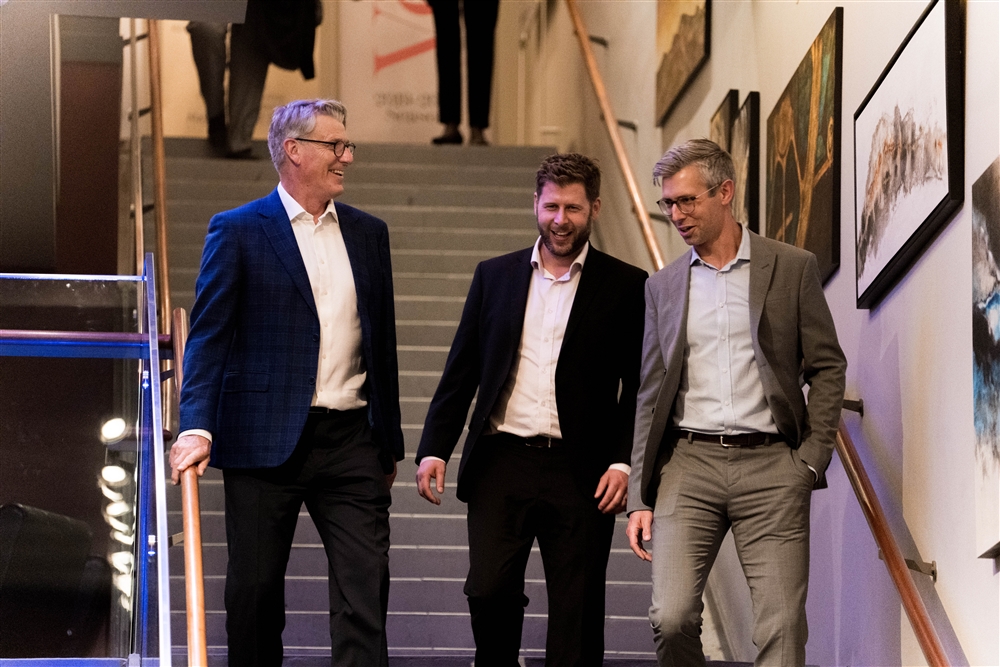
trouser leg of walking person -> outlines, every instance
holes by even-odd
[[[495,35],[499,4],[499,0],[470,0],[465,2],[463,11],[466,31],[469,120],[471,128],[486,129],[489,125],[494,57]]]
[[[615,522],[615,516],[602,514],[597,508],[598,501],[592,496],[598,481],[577,468],[578,461],[571,447],[543,453],[532,477],[538,489],[537,517],[539,546],[544,567],[548,601],[548,618],[546,648],[546,667],[602,667],[604,654],[605,594],[606,572]]]
[[[228,149],[231,157],[250,157],[253,133],[259,115],[262,97],[269,65],[269,57],[263,46],[254,40],[254,31],[247,29],[243,24],[234,24],[231,31],[230,50],[229,112]]]
[[[199,78],[200,91],[206,106],[209,141],[213,148],[223,152],[226,148],[226,131],[224,78],[227,65],[226,38],[229,26],[225,24],[192,21],[186,26],[192,42],[192,52]]]

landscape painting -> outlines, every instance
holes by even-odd
[[[710,120],[709,139],[713,141],[728,152],[731,148],[731,141],[733,125],[739,108],[739,91],[731,88]]]
[[[812,251],[816,255],[824,284],[834,273],[840,263],[840,160],[843,9],[838,7],[834,11],[810,47],[776,104],[767,121],[766,236]]]
[[[711,4],[710,0],[657,0],[657,48],[662,60],[657,75],[656,102],[656,117],[659,125],[663,125],[688,87],[709,58]]]
[[[1000,522],[996,520],[997,478],[1000,473],[1000,260],[1000,159],[997,159],[972,186],[972,317],[973,385],[977,492],[978,550],[985,557],[999,556],[1000,536],[996,533]],[[991,546],[994,555],[987,556]]]
[[[961,121],[964,114],[964,91],[962,85],[961,42],[955,34],[955,22],[962,23],[960,1],[934,0],[917,23],[855,115],[855,206],[856,278],[859,309],[875,306],[901,277],[938,230],[958,208],[963,198],[962,135]]]
[[[734,215],[738,221],[746,223],[750,230],[759,233],[759,154],[760,148],[759,117],[760,97],[759,92],[750,92],[732,123],[730,152],[734,163],[736,177],[734,198],[732,206]]]

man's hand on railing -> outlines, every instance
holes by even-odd
[[[172,470],[171,479],[174,485],[180,484],[180,474],[189,467],[196,466],[197,476],[202,476],[208,465],[211,447],[211,441],[201,435],[189,434],[180,437],[170,449],[169,459]]]

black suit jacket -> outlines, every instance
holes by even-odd
[[[632,443],[643,331],[645,271],[591,248],[585,261],[556,367],[556,400],[563,440],[580,451],[579,461],[595,481],[611,463],[629,463]],[[474,477],[477,446],[517,357],[532,271],[530,248],[479,263],[476,270],[465,307],[440,383],[428,411],[416,460],[418,464],[425,455],[449,460],[460,436],[474,394],[479,391],[457,477],[457,498],[465,500]]]

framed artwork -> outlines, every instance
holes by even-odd
[[[759,117],[760,97],[759,92],[750,92],[737,113],[732,124],[730,153],[733,159],[736,175],[735,194],[732,206],[734,217],[741,222],[745,222],[751,231],[759,232],[759,192],[760,138]]]
[[[657,47],[662,59],[657,73],[656,114],[659,126],[664,124],[682,96],[709,58],[710,48],[711,0],[657,0]]]
[[[918,20],[854,115],[855,133],[855,219],[857,308],[871,308],[878,304],[912,264],[933,237],[960,207],[964,197],[964,76],[965,10],[964,0],[933,0]]]
[[[1000,157],[972,184],[972,325],[973,381],[976,475],[977,537],[976,551],[984,558],[1000,557],[1000,532],[996,518],[1000,513],[997,503],[998,479],[1000,475]]]
[[[767,121],[766,235],[813,252],[816,256],[824,284],[834,274],[840,262],[840,170],[842,50],[843,46],[843,8],[837,7],[814,41],[778,100]]]
[[[739,91],[731,88],[710,120],[709,138],[717,144],[727,152],[731,150],[731,141],[733,125],[739,109]]]

